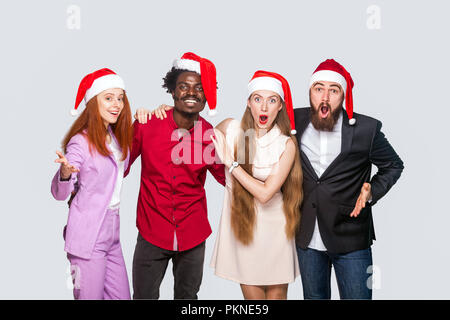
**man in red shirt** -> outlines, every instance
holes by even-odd
[[[196,299],[202,279],[205,247],[205,240],[212,232],[207,216],[207,206],[204,185],[208,169],[218,182],[225,186],[224,165],[215,163],[214,145],[209,137],[214,134],[212,125],[199,115],[207,102],[211,111],[215,111],[216,97],[216,74],[214,65],[208,60],[187,52],[181,59],[175,60],[173,68],[166,74],[163,87],[171,94],[174,100],[174,109],[167,112],[167,118],[161,120],[154,118],[143,124],[135,121],[132,151],[130,157],[130,165],[141,155],[141,183],[137,208],[137,227],[139,231],[133,262],[133,299],[158,299],[160,285],[165,273],[169,260],[172,259],[174,280],[174,299]]]

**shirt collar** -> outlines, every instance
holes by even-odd
[[[256,138],[257,144],[261,147],[265,147],[271,144],[277,138],[281,135],[281,132],[278,126],[275,124],[272,129],[261,137],[259,139],[258,137]]]
[[[179,128],[177,125],[174,119],[173,113],[174,115],[173,109],[172,109],[168,111],[167,112],[167,118],[169,121],[170,126],[175,130],[179,129],[183,131],[187,129]],[[194,126],[190,129],[186,131],[189,131],[191,135],[197,128],[202,121],[203,123],[203,119],[199,113],[199,115],[198,120],[194,122]]]

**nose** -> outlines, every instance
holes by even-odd
[[[264,100],[261,104],[261,110],[262,112],[266,112],[268,109],[268,104],[267,100]]]
[[[197,95],[196,94],[195,87],[193,86],[191,86],[188,91],[188,95],[193,96]]]
[[[329,90],[323,90],[322,99],[322,101],[327,102],[329,102],[330,95]]]

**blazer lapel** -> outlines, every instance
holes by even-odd
[[[116,167],[117,169],[117,164],[113,153],[111,148],[109,144],[106,144],[107,147],[110,152],[110,154],[108,156]],[[112,131],[110,126],[108,126],[108,129],[107,129],[110,135],[112,140],[116,143],[117,146],[119,146],[119,145],[115,136]],[[113,141],[110,142],[113,143]]]
[[[300,114],[300,111],[298,114],[295,118],[295,122],[296,130],[297,130],[296,137],[298,141],[298,145],[300,150],[301,161],[304,163],[303,169],[307,169],[307,170],[312,177],[317,180],[319,178],[318,177],[310,162],[310,161],[306,155],[301,149],[301,139],[304,132],[308,126],[310,122],[310,117],[309,113],[310,113],[309,108],[298,110],[301,111],[306,110]]]
[[[124,161],[124,171],[126,171],[128,167],[129,163],[130,156],[131,150],[128,150],[127,156],[125,160]],[[110,127],[108,127],[108,130],[112,139],[115,141],[116,145],[120,148],[120,144],[118,143],[117,139],[112,131]],[[117,167],[117,164],[113,154],[111,153],[109,156],[110,158],[114,163]],[[107,147],[112,153],[112,151],[109,145],[107,145]]]
[[[300,139],[310,122],[309,109],[310,108],[306,108],[304,109],[297,109],[300,111],[296,114],[295,121],[295,125],[297,133],[297,137]],[[304,112],[299,112],[302,111]]]

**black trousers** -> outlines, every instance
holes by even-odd
[[[160,248],[148,242],[139,233],[134,253],[132,274],[134,291],[133,295],[133,299],[158,299],[160,286],[165,274],[169,260],[172,258],[174,282],[174,299],[198,299],[197,295],[202,281],[205,247],[205,242],[191,249],[184,251],[173,251]]]

